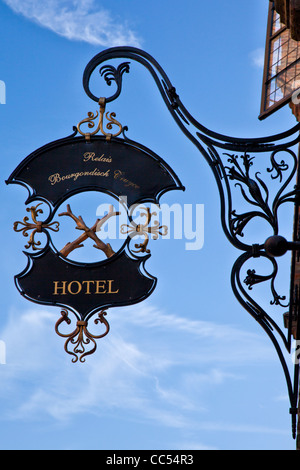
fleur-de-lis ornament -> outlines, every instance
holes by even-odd
[[[128,234],[132,237],[137,236],[144,236],[145,240],[141,243],[135,245],[136,250],[132,250],[133,252],[138,253],[140,252],[145,253],[150,253],[150,251],[147,247],[149,242],[149,234],[153,235],[154,240],[158,239],[158,235],[165,236],[168,234],[168,227],[165,225],[160,225],[158,220],[153,221],[153,225],[151,227],[150,224],[152,217],[158,214],[155,212],[151,213],[150,208],[144,207],[141,209],[147,211],[140,214],[142,217],[146,217],[146,222],[143,224],[137,224],[132,220],[130,225],[123,224],[120,229],[122,234]]]
[[[26,211],[31,213],[31,218],[33,223],[29,222],[29,217],[27,216],[23,217],[23,222],[17,220],[14,224],[14,231],[18,232],[22,232],[24,237],[28,237],[29,235],[28,231],[33,231],[30,235],[28,243],[25,246],[26,250],[31,248],[34,250],[38,250],[42,242],[34,240],[36,233],[41,233],[44,229],[48,229],[58,233],[59,229],[59,222],[53,222],[49,224],[46,224],[41,221],[37,220],[38,215],[43,213],[43,210],[37,208],[43,203],[40,203],[35,206],[27,207]],[[19,229],[19,224],[21,226]]]

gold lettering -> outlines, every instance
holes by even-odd
[[[114,287],[115,280],[90,280],[80,281],[74,280],[70,282],[66,281],[53,281],[54,286],[54,290],[53,295],[67,295],[68,293],[72,295],[77,295],[81,292],[88,295],[103,294],[119,294],[119,288]]]
[[[106,163],[110,163],[112,162],[112,158],[111,156],[105,157],[104,154],[100,157],[99,156],[99,161],[106,162]]]
[[[53,281],[54,285],[54,291],[53,295],[66,295],[66,285],[67,281],[57,281]],[[62,282],[62,286],[58,286],[58,284],[61,282]],[[58,290],[62,290],[61,294],[60,292],[59,294]]]
[[[92,161],[99,161],[105,163],[111,163],[112,161],[112,157],[110,156],[106,157],[103,153],[100,157],[96,157],[94,152],[86,152],[83,156],[83,161],[86,162],[91,160]]]
[[[51,184],[52,185],[56,184],[56,183],[61,181],[61,178],[59,173],[57,173],[52,175],[48,178]]]
[[[119,179],[123,183],[125,187],[132,187],[136,189],[138,189],[141,187],[126,178],[125,172],[124,172],[120,170],[115,170],[114,173],[114,179]]]
[[[95,168],[95,169],[91,171],[72,173],[73,174],[62,175],[62,176],[58,173],[49,176],[48,180],[50,181],[51,185],[54,185],[61,182],[69,179],[73,179],[75,182],[79,177],[90,176],[104,177],[108,178],[110,175],[110,169],[106,170],[105,172],[101,171],[97,168]]]
[[[85,163],[86,162],[90,160],[90,159],[94,160],[93,159],[95,155],[95,153],[91,152],[87,152],[83,155],[83,159]]]
[[[91,282],[93,285],[95,281],[90,281],[90,280],[88,281],[83,281],[82,284],[87,284],[87,286],[85,294],[91,294],[90,290],[90,286]]]
[[[73,295],[77,295],[82,290],[82,286],[79,281],[73,281],[68,284],[68,292]],[[71,287],[73,284],[77,284],[77,291],[75,292],[73,292]]]
[[[101,280],[99,281],[95,281],[96,283],[96,292],[94,293],[99,294],[105,294],[107,292],[105,288],[106,281],[105,280]],[[100,293],[100,289],[103,289],[102,293],[101,291]]]
[[[119,289],[115,290],[117,291],[112,291],[112,283],[116,281],[113,280],[109,280],[107,281],[109,286],[108,289],[108,293],[111,294],[117,294],[119,291]]]

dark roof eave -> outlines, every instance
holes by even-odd
[[[297,41],[300,41],[300,0],[269,0],[274,2],[275,9],[280,16],[281,22],[289,28],[291,32],[291,38]]]

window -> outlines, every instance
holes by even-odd
[[[260,120],[265,118],[283,106],[288,103],[294,91],[300,88],[300,42],[291,39],[290,30],[285,27],[280,21],[280,17],[276,12],[272,1],[270,5],[268,25],[263,87]]]

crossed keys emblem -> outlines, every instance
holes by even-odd
[[[89,238],[91,238],[94,242],[94,247],[99,250],[103,251],[107,258],[109,258],[115,254],[110,244],[108,243],[104,243],[95,233],[100,231],[102,226],[112,217],[120,215],[120,212],[114,211],[114,207],[110,205],[108,213],[103,217],[101,219],[97,219],[95,223],[91,228],[87,227],[82,217],[83,216],[76,216],[72,213],[69,203],[67,206],[67,211],[59,214],[59,216],[67,216],[71,218],[75,221],[76,225],[76,229],[83,231],[84,233],[78,237],[74,242],[68,242],[63,249],[59,251],[66,257],[74,250],[83,247],[83,242]]]

